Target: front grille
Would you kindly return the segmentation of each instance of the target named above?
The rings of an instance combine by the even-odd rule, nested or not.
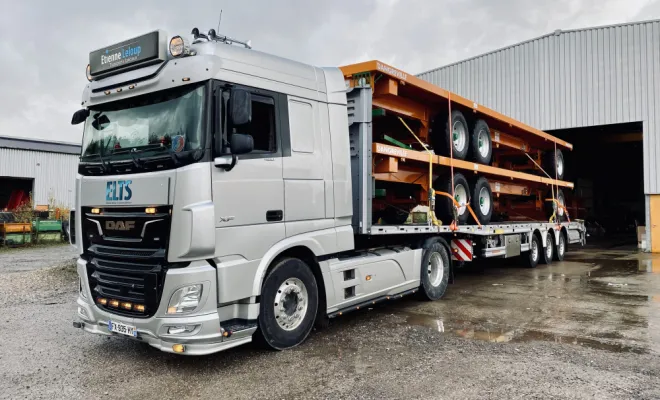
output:
[[[91,209],[82,209],[82,235],[87,263],[87,279],[97,306],[111,313],[134,317],[151,317],[156,311],[161,299],[165,276],[167,269],[167,247],[171,222],[169,207],[158,207],[157,214],[145,214],[138,209],[118,208],[102,209],[100,213],[91,214]],[[113,308],[111,300],[117,300],[121,306]],[[135,305],[144,305],[144,311],[135,310]],[[128,310],[122,306],[128,302],[134,307]],[[124,229],[109,229],[120,225]],[[105,304],[100,303],[99,299],[104,299]]]

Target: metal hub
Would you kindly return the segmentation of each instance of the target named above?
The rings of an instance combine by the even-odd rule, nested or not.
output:
[[[274,302],[274,312],[277,323],[283,330],[290,331],[295,329],[302,323],[307,311],[309,299],[306,287],[302,281],[296,278],[289,278],[281,284],[276,294]]]
[[[489,147],[488,134],[485,129],[483,129],[479,131],[478,136],[478,151],[480,155],[484,158],[488,155],[489,151]]]
[[[466,210],[466,206],[468,198],[467,193],[467,189],[461,184],[456,184],[454,192],[455,199],[459,206],[457,210],[458,215],[460,216],[464,214]]]
[[[467,130],[465,126],[459,121],[455,121],[453,125],[453,131],[452,129],[453,134],[452,136],[454,148],[456,152],[462,152],[465,148],[467,141]]]
[[[442,259],[439,253],[435,252],[431,254],[427,268],[429,279],[431,286],[436,287],[440,285],[443,279],[444,271],[444,264]]]
[[[482,215],[486,215],[490,212],[491,204],[491,197],[488,192],[487,188],[483,187],[479,192],[479,205]]]

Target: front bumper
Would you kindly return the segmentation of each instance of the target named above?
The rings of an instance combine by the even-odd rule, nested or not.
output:
[[[85,261],[79,259],[77,263],[78,275],[83,278],[81,282],[82,291],[77,300],[78,309],[77,316],[80,322],[74,322],[74,326],[80,327],[86,332],[108,336],[116,336],[135,340],[146,343],[162,351],[174,353],[173,346],[179,344],[184,346],[184,355],[205,355],[228,349],[251,341],[253,329],[226,337],[227,333],[221,327],[216,301],[216,280],[215,269],[203,261],[195,262],[185,268],[169,270],[166,276],[159,308],[151,318],[134,318],[118,315],[101,309],[93,303],[90,289],[88,285]],[[197,310],[187,316],[168,316],[166,311],[170,298],[174,291],[186,285],[203,283],[202,299]],[[136,327],[138,337],[130,337],[111,332],[108,328],[108,320],[124,323]],[[195,326],[191,333],[169,334],[168,329],[173,326]]]

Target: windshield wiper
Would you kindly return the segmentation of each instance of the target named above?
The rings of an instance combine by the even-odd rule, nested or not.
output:
[[[180,164],[177,153],[173,151],[171,147],[169,146],[161,145],[160,147],[155,150],[167,150],[175,166],[178,167]]]
[[[96,155],[100,161],[101,163],[102,170],[104,173],[107,172],[111,172],[112,170],[112,164],[108,161],[105,160],[100,152],[99,153],[91,154],[86,157],[88,157]]]

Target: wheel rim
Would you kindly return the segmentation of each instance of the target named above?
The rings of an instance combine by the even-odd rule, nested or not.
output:
[[[546,253],[546,257],[549,259],[551,259],[552,255],[552,250],[553,252],[552,245],[552,240],[550,236],[550,234],[548,234],[548,236],[546,240],[546,247],[545,251]]]
[[[532,245],[531,252],[532,260],[535,261],[537,261],[539,255],[537,242],[536,240],[532,240],[532,242],[531,247]]]
[[[466,209],[467,199],[467,190],[461,183],[455,186],[454,196],[455,194],[455,199],[459,206],[457,209],[458,216],[463,215]]]
[[[431,286],[436,287],[440,285],[443,279],[444,271],[444,264],[440,254],[436,252],[437,253],[432,253],[428,263],[427,270]]]
[[[558,176],[562,176],[563,175],[564,165],[563,157],[562,157],[558,155],[556,157],[556,167],[558,175]]]
[[[467,140],[467,132],[466,128],[461,121],[454,121],[452,133],[453,132],[452,137],[454,148],[456,152],[461,152],[464,150]]]
[[[478,136],[478,151],[480,155],[482,158],[486,158],[488,156],[489,150],[489,143],[488,136],[487,132],[483,129],[479,131]]]
[[[276,294],[274,302],[275,319],[280,327],[287,331],[295,330],[302,322],[306,314],[309,302],[308,293],[305,284],[297,278],[289,278],[281,284]]]
[[[484,187],[480,189],[479,196],[479,207],[482,214],[482,215],[486,215],[490,212],[491,202],[491,197],[487,188]]]

